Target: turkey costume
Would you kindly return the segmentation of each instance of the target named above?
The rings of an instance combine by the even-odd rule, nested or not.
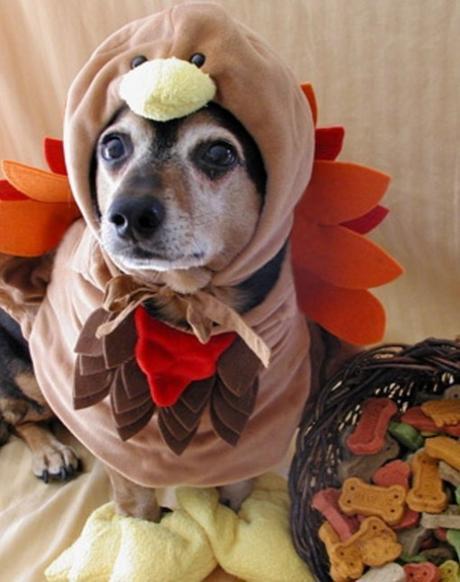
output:
[[[0,302],[20,322],[29,341],[37,379],[51,408],[67,427],[97,457],[130,480],[146,487],[181,485],[214,486],[247,479],[268,471],[283,459],[302,414],[310,391],[310,336],[305,316],[299,308],[290,253],[286,254],[278,281],[263,302],[242,316],[213,296],[213,289],[240,284],[265,265],[283,248],[292,231],[295,209],[310,182],[315,158],[315,109],[288,68],[262,40],[214,4],[184,4],[134,22],[112,35],[96,50],[72,84],[67,101],[64,131],[65,164],[72,196],[78,207],[60,200],[65,233],[55,253],[39,259],[2,259]],[[160,281],[147,287],[141,280],[120,272],[101,248],[98,221],[91,198],[89,176],[93,151],[100,132],[126,102],[135,113],[161,121],[190,114],[212,100],[232,113],[245,127],[259,146],[268,177],[262,213],[251,242],[223,271],[213,273],[209,283],[192,295],[177,295]],[[366,291],[399,275],[399,266],[370,242],[366,254],[375,262],[357,282],[356,273],[343,275],[339,261],[309,287],[317,294],[316,310],[325,322],[334,308],[322,305],[323,298],[344,298],[344,305],[361,304],[361,321],[378,312],[379,328],[383,326],[378,305]],[[297,227],[306,252],[324,265],[324,228],[357,244],[361,236],[339,224],[366,215],[384,194],[388,181],[384,175],[360,169],[372,181],[367,197],[362,193],[341,213],[330,212],[322,231],[317,224],[311,231],[312,215]],[[182,97],[163,97],[153,84],[148,97],[159,97],[153,105],[130,92],[130,75],[158,66],[169,75],[169,64],[178,62],[184,69],[195,68],[205,89],[184,105]],[[153,319],[143,307],[145,301],[170,294],[183,304],[189,328],[183,332]],[[334,164],[329,161],[317,166],[317,176]],[[8,181],[15,183],[14,171],[6,166]],[[336,318],[338,327],[351,328],[346,320]],[[143,56],[141,64],[131,71],[132,61]],[[301,284],[306,284],[307,273],[300,272]],[[363,341],[377,340],[381,330]],[[196,54],[205,56],[196,66]],[[293,244],[294,260],[300,252]]]

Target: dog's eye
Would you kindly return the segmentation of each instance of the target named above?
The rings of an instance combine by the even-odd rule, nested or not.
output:
[[[234,165],[237,159],[237,154],[234,147],[224,142],[216,142],[209,145],[204,151],[202,155],[202,161],[212,166],[224,169],[225,168],[229,168]]]
[[[112,162],[118,161],[127,156],[128,150],[126,140],[121,135],[111,135],[105,136],[100,146],[100,152],[102,157],[105,161]]]

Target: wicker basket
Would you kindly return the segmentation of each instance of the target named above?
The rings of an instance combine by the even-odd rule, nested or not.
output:
[[[317,491],[326,487],[341,487],[337,474],[338,465],[342,459],[342,434],[350,427],[357,424],[362,403],[371,396],[385,396],[394,400],[403,411],[414,404],[417,394],[441,394],[449,386],[460,381],[460,340],[453,341],[434,339],[428,339],[412,346],[400,345],[386,345],[362,353],[355,357],[320,390],[316,399],[309,407],[300,426],[294,458],[290,469],[289,484],[292,503],[291,518],[291,528],[296,549],[320,582],[330,580],[328,559],[322,543],[318,539],[318,530],[323,520],[322,516],[311,507],[311,499]]]

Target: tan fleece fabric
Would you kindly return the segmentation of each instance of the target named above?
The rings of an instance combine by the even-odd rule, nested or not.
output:
[[[261,372],[255,410],[237,446],[233,448],[214,435],[208,412],[204,413],[198,432],[180,459],[162,442],[155,416],[145,428],[127,442],[122,443],[114,428],[107,399],[87,409],[75,411],[72,406],[72,381],[75,356],[73,350],[84,322],[103,302],[106,286],[117,271],[103,255],[98,242],[98,226],[92,208],[88,177],[92,152],[99,133],[122,104],[118,91],[120,77],[129,70],[132,58],[142,54],[149,59],[175,57],[187,60],[198,51],[207,57],[202,71],[208,73],[217,86],[216,101],[239,118],[258,143],[268,172],[268,187],[263,211],[253,240],[229,267],[212,277],[213,286],[232,285],[248,277],[274,256],[287,240],[292,222],[292,211],[308,183],[313,158],[313,126],[309,107],[296,79],[270,48],[215,4],[192,4],[182,5],[128,25],[110,37],[96,51],[77,77],[68,95],[64,140],[69,177],[74,196],[89,227],[80,221],[70,229],[57,251],[51,281],[30,335],[30,343],[38,380],[51,406],[72,432],[97,456],[131,480],[152,487],[183,484],[204,486],[217,485],[248,478],[266,471],[281,460],[298,423],[309,391],[309,337],[306,324],[297,307],[290,263],[286,260],[278,283],[263,303],[241,318],[203,290],[196,296],[183,296],[195,318],[199,305],[205,320],[219,323],[212,333],[236,330],[266,364],[271,350],[270,365]]]

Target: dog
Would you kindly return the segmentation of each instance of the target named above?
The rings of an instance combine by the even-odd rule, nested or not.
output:
[[[214,102],[183,118],[162,122],[144,119],[123,106],[104,128],[95,144],[90,172],[93,210],[100,224],[101,240],[105,251],[120,270],[148,283],[160,273],[164,284],[179,293],[193,293],[209,280],[212,273],[222,270],[246,247],[255,231],[264,203],[267,175],[260,152],[253,138],[231,113]],[[78,468],[78,460],[74,452],[60,443],[38,423],[53,417],[34,378],[27,346],[14,322],[3,313],[1,324],[2,358],[8,362],[3,368],[8,376],[2,380],[2,416],[28,443],[34,454],[34,473],[43,479],[72,477]],[[249,278],[234,287],[214,289],[216,296],[239,313],[244,314],[263,302],[277,281],[287,251],[286,244],[271,260]],[[115,503],[120,514],[155,521],[160,520],[163,512],[157,501],[155,491],[133,483],[107,466]],[[328,368],[315,366],[313,389],[349,354],[340,343],[316,326],[310,326],[313,339],[312,356],[317,364],[328,361]],[[145,305],[148,312],[161,321],[186,330],[186,322],[182,304],[176,302],[173,296],[160,302],[148,301]],[[236,511],[251,490],[252,481],[244,481],[219,488],[221,500]]]
[[[32,454],[32,469],[34,474],[46,483],[51,480],[67,481],[79,472],[80,462],[74,450],[70,447],[61,443],[53,434],[47,424],[55,417],[44,398],[34,375],[32,363],[27,343],[23,337],[19,325],[5,312],[0,309],[0,446],[5,445],[13,431],[28,444]]]

